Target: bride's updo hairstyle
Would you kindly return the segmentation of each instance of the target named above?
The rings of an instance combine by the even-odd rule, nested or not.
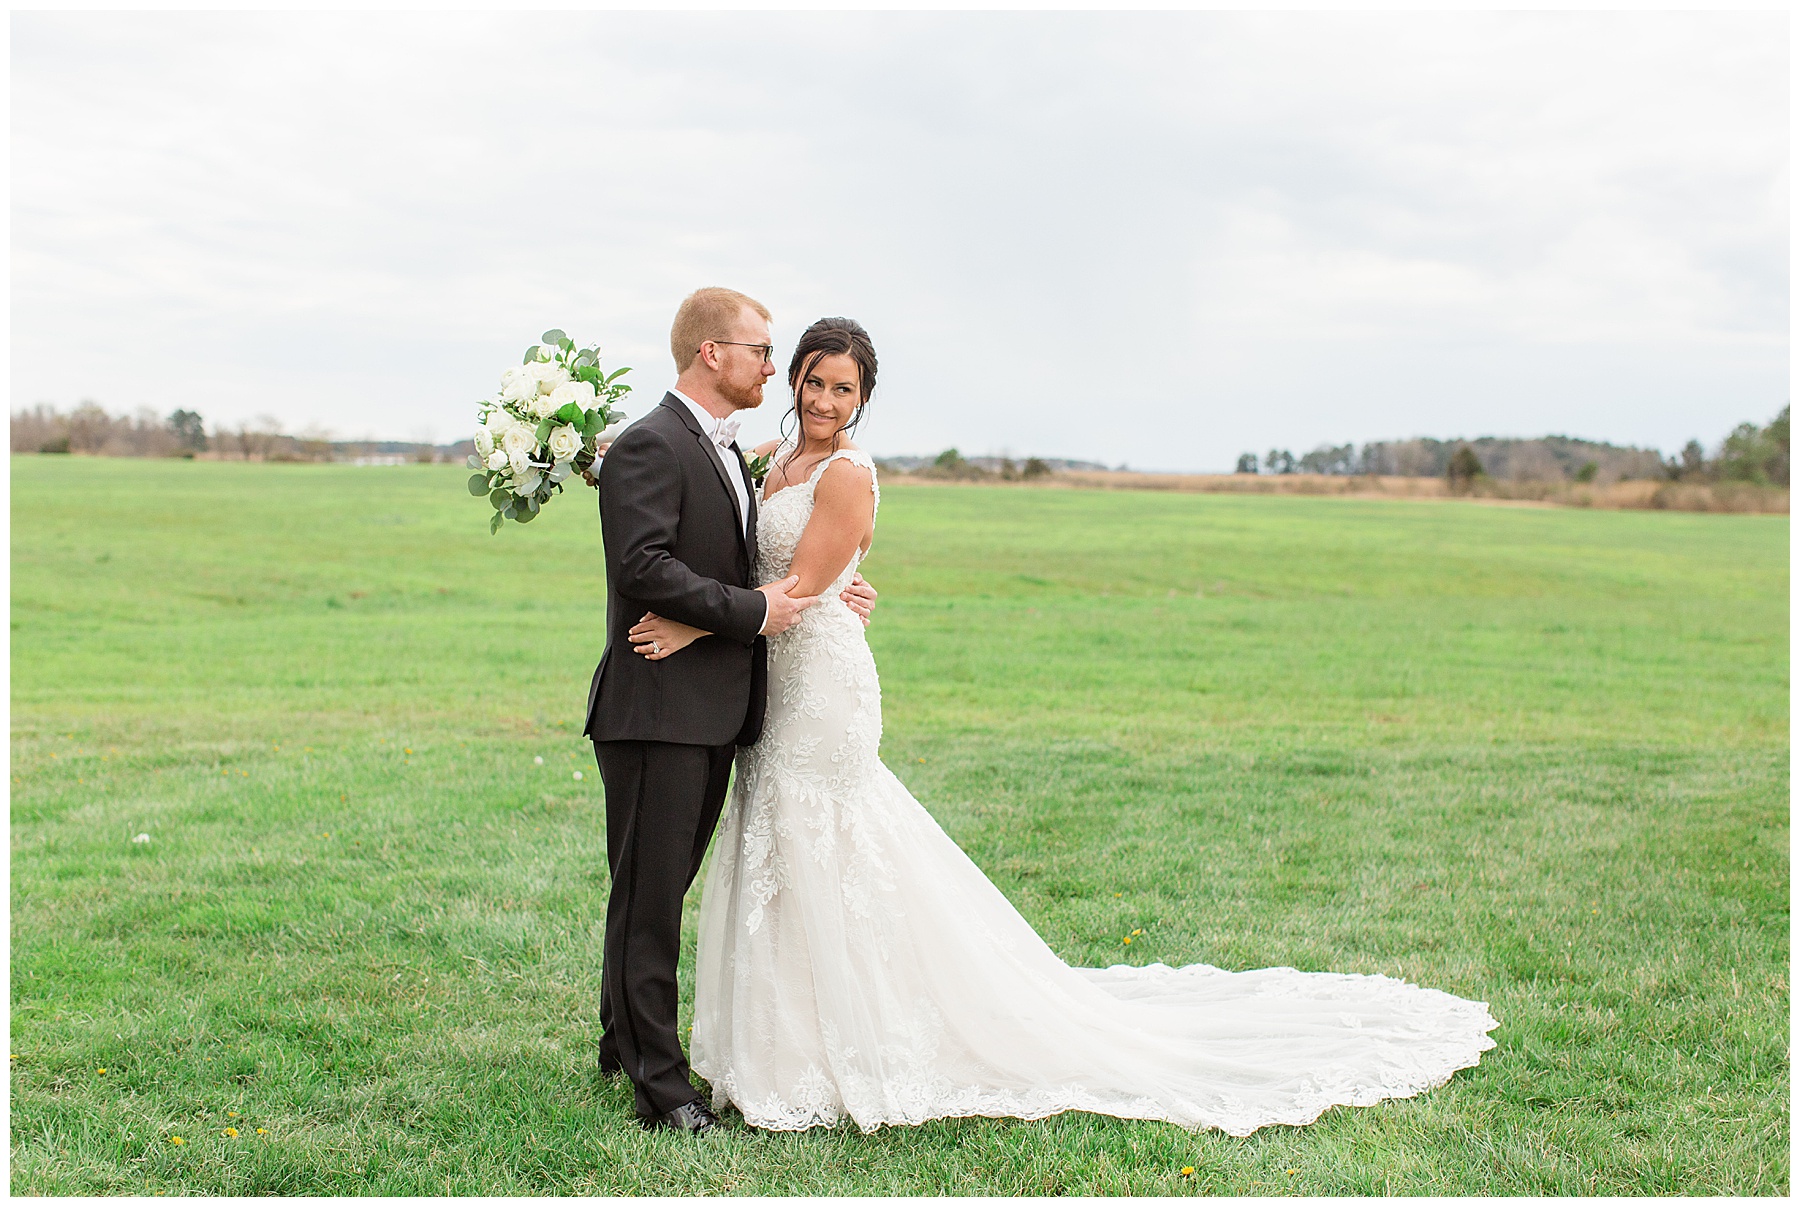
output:
[[[804,331],[798,341],[787,373],[795,404],[789,414],[797,424],[801,393],[801,384],[822,357],[841,354],[850,355],[858,367],[861,399],[850,420],[837,434],[849,433],[858,425],[875,386],[878,362],[870,337],[865,329],[854,320],[842,316],[819,319]]]

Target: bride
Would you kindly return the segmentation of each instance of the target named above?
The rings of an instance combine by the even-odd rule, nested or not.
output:
[[[798,432],[754,451],[772,457],[758,517],[757,582],[801,576],[793,594],[820,598],[790,629],[769,641],[769,709],[761,741],[739,751],[735,781],[703,892],[691,1064],[711,1085],[715,1108],[730,1103],[755,1127],[794,1131],[851,1119],[864,1130],[949,1116],[1042,1117],[1072,1109],[1245,1135],[1268,1124],[1308,1124],[1333,1105],[1362,1106],[1439,1086],[1494,1045],[1487,1005],[1386,977],[1268,969],[1234,973],[1205,965],[1073,968],[1062,962],[879,759],[880,685],[860,618],[836,597],[870,549],[880,495],[872,459],[848,440],[874,389],[877,361],[867,333],[856,322],[836,317],[815,322],[801,337],[789,368]],[[668,657],[704,632],[653,616],[631,631],[635,649],[648,658]]]

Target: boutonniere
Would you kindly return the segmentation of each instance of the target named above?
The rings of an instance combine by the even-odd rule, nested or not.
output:
[[[747,468],[754,484],[760,488],[765,480],[771,466],[773,457],[772,453],[747,458]]]

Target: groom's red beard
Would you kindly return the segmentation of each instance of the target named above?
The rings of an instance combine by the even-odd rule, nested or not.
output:
[[[718,393],[728,402],[738,409],[750,409],[759,406],[763,400],[763,380],[760,376],[752,385],[742,386],[722,379],[717,386]]]

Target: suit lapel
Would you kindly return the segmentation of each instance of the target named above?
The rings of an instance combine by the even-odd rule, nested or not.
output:
[[[758,514],[758,488],[751,476],[741,450],[735,442],[730,446],[737,460],[745,487],[745,497],[749,503],[749,518],[744,528],[746,551],[750,567],[753,572],[757,552],[756,529]]]
[[[701,430],[695,417],[686,405],[672,394],[666,394],[662,405],[674,411],[699,444],[716,474],[737,522],[736,532],[740,545],[747,547],[747,525],[742,511],[739,506],[736,492],[733,488],[720,450],[710,437]],[[738,457],[739,469],[743,470],[742,459]]]

